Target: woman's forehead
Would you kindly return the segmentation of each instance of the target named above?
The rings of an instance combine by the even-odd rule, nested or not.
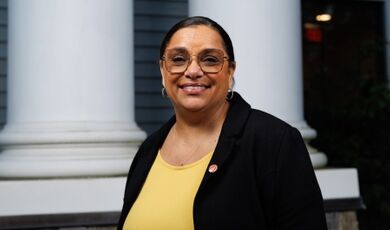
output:
[[[213,48],[224,49],[224,47],[222,39],[218,32],[211,28],[207,26],[200,25],[198,26],[192,26],[180,29],[173,35],[168,44],[167,49],[171,49],[177,47],[184,47],[188,49],[204,49],[209,48],[207,49]]]

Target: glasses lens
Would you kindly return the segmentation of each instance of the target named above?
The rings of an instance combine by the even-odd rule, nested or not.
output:
[[[212,49],[210,50],[206,50],[199,54],[198,56],[198,60],[201,68],[204,72],[211,73],[215,73],[220,72],[223,66],[224,62],[224,53],[220,50],[216,50]]]
[[[169,72],[174,73],[180,73],[185,71],[188,65],[189,61],[190,58],[188,53],[186,51],[180,50],[167,50],[165,57],[166,67]]]

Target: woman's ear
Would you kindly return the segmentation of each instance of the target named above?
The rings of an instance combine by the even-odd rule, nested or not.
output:
[[[235,83],[234,76],[235,71],[236,67],[236,62],[230,62],[229,65],[229,76],[230,74],[229,81],[229,88],[231,89],[233,88]]]
[[[162,79],[162,84],[164,88],[165,86],[165,79],[163,65],[163,61],[160,60],[159,63],[160,68],[160,72]]]
[[[229,89],[233,89],[234,88],[235,82],[234,76],[231,76],[229,79]]]
[[[229,62],[229,73],[232,78],[236,69],[236,62]]]

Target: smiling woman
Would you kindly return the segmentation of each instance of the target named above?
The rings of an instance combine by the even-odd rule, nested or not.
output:
[[[176,115],[143,143],[134,159],[128,175],[123,208],[118,228],[123,229],[313,229],[319,230],[326,229],[326,224],[321,195],[305,145],[298,131],[282,121],[268,114],[251,108],[238,93],[233,93],[233,76],[236,66],[231,39],[223,28],[211,19],[203,17],[191,17],[177,23],[167,34],[162,43],[160,51],[160,68],[164,90],[171,101]]]
[[[227,65],[223,65],[228,56],[224,50],[224,44],[220,35],[213,29],[204,25],[198,25],[180,29],[173,35],[168,43],[160,64],[160,68],[163,79],[163,84],[174,107],[177,116],[182,113],[187,122],[191,123],[203,120],[202,115],[208,117],[217,113],[226,113],[228,104],[225,98],[228,90],[232,85],[232,79],[235,68],[235,64]],[[221,124],[225,116],[216,116],[215,119],[220,119],[219,123]]]

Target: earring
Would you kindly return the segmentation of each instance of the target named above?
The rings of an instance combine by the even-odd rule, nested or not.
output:
[[[226,98],[226,100],[230,101],[231,100],[233,99],[234,95],[234,91],[230,88],[228,91]]]
[[[163,97],[168,98],[168,95],[166,91],[165,87],[162,87],[161,93]]]

